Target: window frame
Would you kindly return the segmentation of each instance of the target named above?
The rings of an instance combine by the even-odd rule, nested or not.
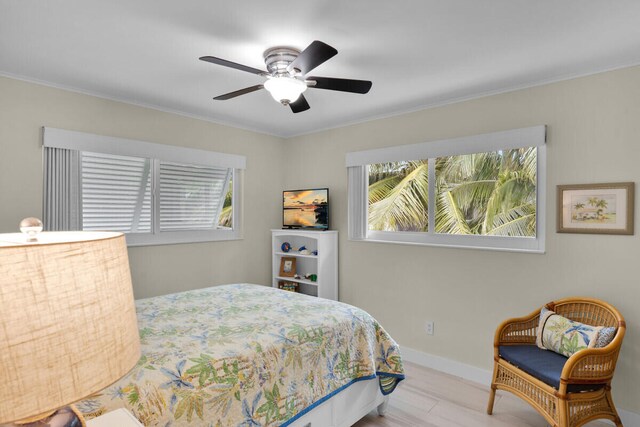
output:
[[[357,152],[347,154],[347,165],[349,169],[348,200],[349,198],[348,217],[349,240],[368,242],[479,249],[518,252],[545,253],[546,207],[546,125],[525,128],[459,138]],[[435,172],[437,157],[443,157],[496,151],[526,147],[537,147],[536,218],[536,237],[521,237],[443,234],[435,232],[436,186]],[[372,164],[404,160],[428,160],[428,176],[429,180],[428,197],[428,232],[389,231],[368,230],[368,165]]]
[[[233,240],[243,239],[243,210],[242,206],[243,172],[246,166],[246,158],[243,156],[141,141],[45,127],[43,127],[43,146],[60,148],[78,151],[147,158],[151,160],[151,203],[152,207],[151,218],[151,232],[125,233],[127,246],[143,246]],[[232,228],[219,228],[207,230],[180,230],[160,231],[159,210],[159,174],[161,161],[194,166],[211,166],[231,169],[232,209]],[[78,195],[79,205],[83,205],[81,190]],[[81,225],[83,212],[79,212]],[[81,189],[81,176],[78,176],[79,184]],[[227,192],[224,192],[221,204]]]

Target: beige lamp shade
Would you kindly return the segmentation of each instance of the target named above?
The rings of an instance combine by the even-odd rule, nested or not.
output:
[[[0,234],[0,423],[7,423],[47,412],[82,399],[112,384],[133,368],[140,357],[140,345],[125,238],[121,233],[101,232],[50,232],[37,235],[38,242],[27,242],[27,236],[20,234]]]

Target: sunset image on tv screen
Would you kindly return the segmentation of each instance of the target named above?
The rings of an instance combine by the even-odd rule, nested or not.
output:
[[[284,215],[283,226],[288,227],[317,228],[328,228],[328,202],[327,198],[328,194],[327,188],[317,190],[284,191],[283,195],[284,199],[283,203]]]

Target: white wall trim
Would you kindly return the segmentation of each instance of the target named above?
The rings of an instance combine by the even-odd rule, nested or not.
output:
[[[401,353],[403,360],[422,366],[452,375],[468,380],[488,386],[491,384],[492,374],[490,371],[450,359],[412,349],[404,346],[400,346]]]
[[[116,155],[154,158],[170,162],[182,162],[194,165],[214,166],[227,168],[246,169],[246,156],[211,151],[136,140],[47,127],[43,127],[43,146]]]
[[[403,360],[428,368],[432,369],[475,382],[488,387],[491,383],[492,375],[491,371],[480,368],[451,359],[423,352],[403,346],[400,347]],[[617,409],[624,425],[631,426],[640,426],[640,414],[622,409],[618,407]]]
[[[545,146],[546,140],[546,125],[528,127],[468,136],[445,139],[405,145],[398,145],[380,148],[346,153],[346,167],[361,166],[377,163],[400,161],[429,159],[446,156],[452,156],[510,149]]]

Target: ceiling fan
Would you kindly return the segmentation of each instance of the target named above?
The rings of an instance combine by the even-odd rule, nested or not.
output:
[[[320,41],[316,40],[301,52],[296,49],[288,47],[275,47],[264,51],[264,59],[268,72],[212,56],[204,56],[199,58],[200,60],[228,67],[262,76],[268,79],[262,84],[256,85],[215,97],[214,100],[227,100],[262,89],[266,89],[276,101],[289,106],[294,114],[308,110],[310,106],[302,93],[308,88],[313,88],[364,94],[368,93],[372,85],[371,81],[324,77],[306,76],[309,72],[338,53],[336,49]]]

